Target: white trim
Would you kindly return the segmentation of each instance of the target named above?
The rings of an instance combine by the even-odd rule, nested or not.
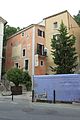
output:
[[[35,63],[35,54],[34,56],[35,50],[34,52],[35,48],[35,25],[32,30],[32,76],[34,76],[35,72],[34,73]]]
[[[36,44],[44,45],[44,44],[39,42]]]
[[[35,54],[34,56],[35,52],[35,25],[32,29],[32,91],[34,88],[34,79],[35,69],[34,71],[35,67]]]
[[[1,22],[3,20],[0,20],[0,80],[1,80],[1,76],[2,66],[2,56],[3,44],[3,38],[4,30],[4,26],[3,22]],[[2,19],[1,16],[0,19]]]

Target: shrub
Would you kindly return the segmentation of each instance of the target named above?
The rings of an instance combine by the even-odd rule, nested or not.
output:
[[[15,86],[18,86],[21,82],[22,71],[20,69],[16,68],[10,68],[12,69],[8,70],[6,74],[7,74],[7,79],[15,84]]]
[[[32,82],[31,81],[31,77],[27,71],[23,71],[17,68],[13,68],[9,70],[8,70],[6,74],[7,78],[7,80],[8,80],[14,83],[16,87],[17,86],[20,84],[24,84],[25,85],[27,90],[31,90]]]
[[[31,77],[27,71],[24,71],[22,74],[22,85],[23,83],[26,87],[26,88],[28,91],[31,90],[31,89],[32,84]]]

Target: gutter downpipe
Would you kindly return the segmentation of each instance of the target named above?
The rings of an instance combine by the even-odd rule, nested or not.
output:
[[[32,102],[34,102],[34,81],[35,69],[35,26],[33,26],[32,33]]]

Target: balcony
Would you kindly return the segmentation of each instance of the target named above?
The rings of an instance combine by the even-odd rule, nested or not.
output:
[[[37,49],[36,51],[36,55],[37,54],[40,56],[46,57],[47,56],[47,52],[46,51],[42,51]]]
[[[36,54],[38,54],[40,56],[45,56],[48,55],[44,52],[41,52],[37,51]]]
[[[40,56],[47,56],[47,50],[48,49],[44,48],[44,45],[38,44],[37,45],[36,55],[37,54]]]

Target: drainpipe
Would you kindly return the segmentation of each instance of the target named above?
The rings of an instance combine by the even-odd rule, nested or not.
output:
[[[33,31],[32,36],[32,90],[34,90],[34,81],[35,69],[35,26],[33,26],[33,30],[31,31]]]
[[[35,69],[35,26],[33,26],[32,35],[32,102],[34,102],[34,81]]]

